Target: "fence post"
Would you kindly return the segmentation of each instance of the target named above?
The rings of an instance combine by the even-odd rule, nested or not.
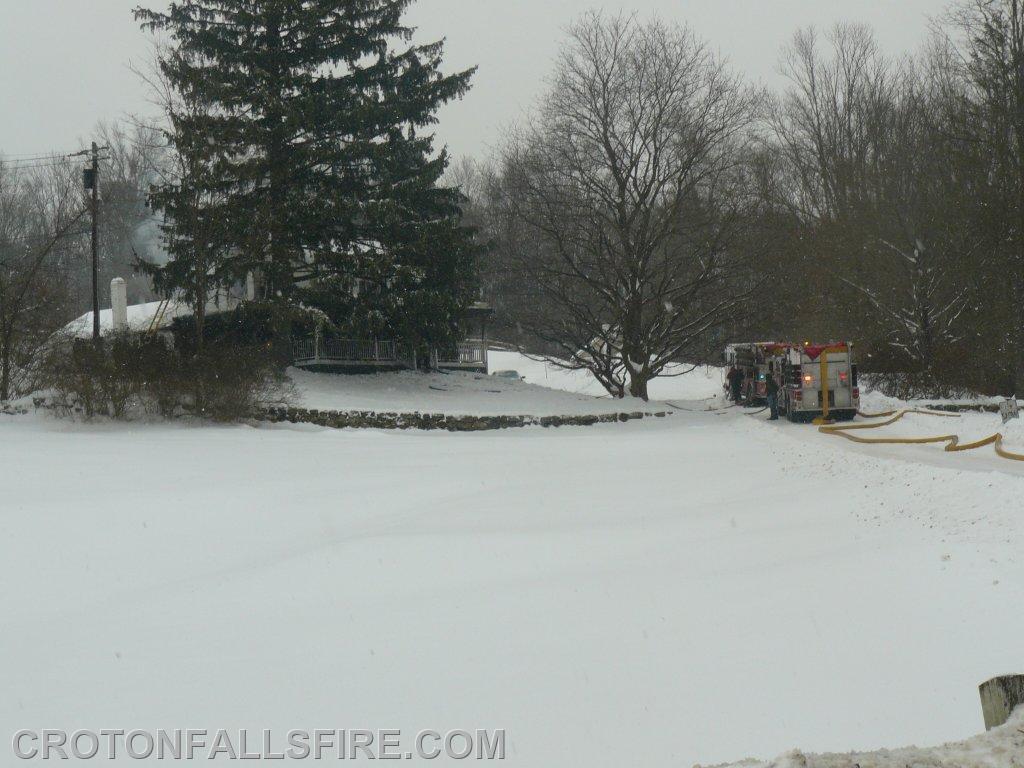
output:
[[[980,685],[979,688],[986,730],[990,730],[1005,724],[1016,707],[1024,705],[1024,675],[1009,675],[994,678]]]

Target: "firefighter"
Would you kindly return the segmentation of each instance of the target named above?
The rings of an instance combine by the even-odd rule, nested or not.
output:
[[[743,371],[734,365],[730,370],[727,376],[730,386],[732,399],[734,403],[739,404],[741,397],[741,392],[744,376]]]
[[[779,392],[779,385],[773,373],[769,373],[766,380],[766,395],[768,406],[770,410],[770,415],[769,420],[779,420],[778,398]]]

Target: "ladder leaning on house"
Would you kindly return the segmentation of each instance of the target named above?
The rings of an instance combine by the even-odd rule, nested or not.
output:
[[[170,298],[165,298],[160,303],[152,319],[146,332],[146,337],[151,337],[158,331],[162,324],[171,300]]]

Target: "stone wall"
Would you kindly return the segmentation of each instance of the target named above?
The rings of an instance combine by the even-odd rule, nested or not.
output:
[[[304,423],[333,428],[347,428],[443,430],[450,431],[481,431],[538,426],[542,427],[585,426],[602,423],[624,422],[652,417],[663,418],[670,414],[666,411],[617,413],[593,415],[534,417],[536,416],[502,415],[483,416],[361,411],[330,411],[300,408],[268,408],[262,416],[263,420],[278,423]]]
[[[401,430],[416,429],[420,430],[481,431],[538,426],[546,428],[568,426],[588,426],[601,423],[625,422],[647,418],[664,418],[672,413],[668,411],[645,412],[637,411],[594,415],[548,416],[540,417],[525,415],[460,415],[364,411],[344,411],[322,410],[292,407],[271,407],[253,415],[254,420],[276,423],[312,424],[324,427],[339,428]],[[51,398],[38,397],[32,400],[36,409],[59,410],[61,406]],[[0,413],[23,414],[28,412],[23,406],[3,409]]]

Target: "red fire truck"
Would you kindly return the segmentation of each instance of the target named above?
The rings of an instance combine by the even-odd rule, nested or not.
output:
[[[748,342],[728,345],[725,351],[725,364],[743,371],[743,381],[740,403],[750,405],[765,404],[767,378],[773,376],[780,387],[779,402],[780,412],[793,422],[808,422],[820,417],[843,421],[853,419],[859,407],[859,392],[857,368],[854,363],[853,344],[849,342],[836,342],[823,344],[780,342]]]

